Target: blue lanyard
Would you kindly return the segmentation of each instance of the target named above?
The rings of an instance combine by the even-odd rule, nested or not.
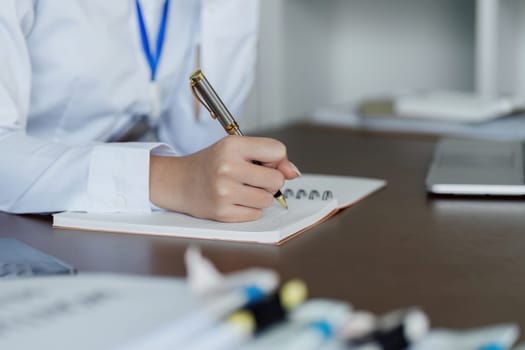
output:
[[[169,7],[170,0],[165,0],[162,12],[162,16],[158,31],[158,33],[155,48],[155,53],[152,53],[150,45],[147,31],[141,5],[139,0],[135,0],[137,13],[139,24],[143,50],[151,70],[151,81],[155,81],[158,67],[161,56],[164,43]]]

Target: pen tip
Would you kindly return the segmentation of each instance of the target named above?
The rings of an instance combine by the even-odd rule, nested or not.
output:
[[[283,208],[288,209],[288,206],[286,201],[283,195],[279,195],[281,196],[276,197],[276,199]]]

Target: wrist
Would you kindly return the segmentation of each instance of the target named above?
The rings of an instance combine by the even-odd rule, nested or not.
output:
[[[184,167],[184,162],[182,157],[150,156],[150,175],[149,179],[150,201],[155,206],[166,209],[177,211],[182,211],[184,200],[184,178],[185,174]]]

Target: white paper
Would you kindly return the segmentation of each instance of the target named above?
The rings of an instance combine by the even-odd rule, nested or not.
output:
[[[211,322],[200,309],[190,292],[186,283],[182,280],[162,278],[130,277],[121,275],[93,275],[43,277],[11,280],[0,283],[0,349],[26,350],[41,349],[68,349],[83,350],[128,349],[121,346],[138,342],[161,329],[169,329],[171,339],[184,338],[190,330],[191,321],[200,325]]]

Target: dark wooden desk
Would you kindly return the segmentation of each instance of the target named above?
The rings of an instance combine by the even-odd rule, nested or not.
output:
[[[45,216],[19,216],[0,214],[0,237],[15,237],[74,265],[81,271],[104,271],[159,275],[184,275],[182,255],[188,244],[198,244],[223,272],[254,266],[271,267],[280,272],[283,278],[300,277],[306,280],[312,296],[338,298],[352,302],[355,307],[380,312],[411,305],[420,305],[428,312],[434,326],[468,327],[506,321],[518,322],[525,330],[525,200],[440,198],[427,197],[423,184],[434,146],[433,139],[362,133],[333,129],[316,128],[303,125],[269,133],[288,144],[290,158],[302,171],[382,178],[388,180],[387,188],[301,236],[279,247],[248,244],[195,241],[184,239],[53,230],[50,218]]]

